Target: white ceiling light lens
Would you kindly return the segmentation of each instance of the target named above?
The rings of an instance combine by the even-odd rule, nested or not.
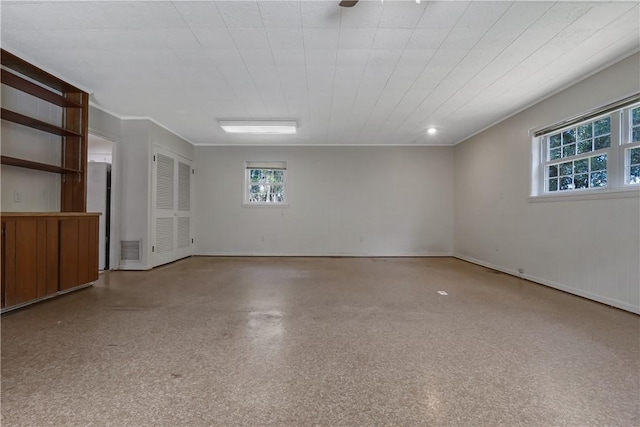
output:
[[[428,134],[433,135],[436,133],[437,133],[437,129],[432,127],[427,130],[427,132]]]
[[[297,125],[295,121],[219,121],[220,126],[225,132],[230,133],[259,134],[296,134],[297,130]]]

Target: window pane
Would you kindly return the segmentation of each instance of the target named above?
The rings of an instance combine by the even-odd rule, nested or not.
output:
[[[610,118],[605,118],[594,122],[594,134],[595,136],[602,135],[610,133]]]
[[[563,145],[567,145],[575,142],[575,129],[569,129],[571,130],[564,131],[562,134],[562,143]]]
[[[573,167],[572,166],[572,162],[568,162],[560,165],[560,175],[571,175]]]
[[[260,170],[252,169],[251,171],[250,169],[251,182],[254,183],[260,182],[260,181],[262,178],[262,171]]]
[[[550,156],[549,160],[552,160],[561,158],[561,148],[557,148],[550,151]]]
[[[640,142],[640,126],[635,128],[632,131],[632,142]]]
[[[576,154],[576,145],[574,144],[570,144],[572,145],[563,146],[563,152],[562,157],[566,157],[573,156]]]
[[[281,185],[274,185],[270,186],[270,194],[269,192],[270,201],[279,202],[283,202],[284,200],[283,186]]]
[[[548,191],[557,191],[558,187],[558,180],[557,178],[553,178],[548,180]]]
[[[589,140],[583,141],[578,142],[577,147],[577,153],[579,154],[586,153],[592,151],[592,141],[590,138]]]
[[[591,160],[591,169],[592,171],[596,171],[605,170],[607,166],[607,156],[605,155],[601,155],[599,156],[595,156],[590,158]]]
[[[264,185],[251,185],[250,190],[249,201],[254,202],[258,202],[265,201]]]
[[[551,177],[557,177],[558,175],[558,165],[553,165],[548,167],[548,176]]]
[[[636,148],[634,148],[630,150],[629,164],[633,166],[633,165],[640,164],[640,147]]]
[[[560,190],[567,190],[572,189],[574,188],[573,183],[573,179],[570,177],[563,177],[561,178],[560,179]]]
[[[592,137],[592,125],[590,122],[589,124],[578,127],[578,134],[577,132],[578,138],[577,136],[578,141],[589,139]]]
[[[640,166],[632,166],[630,169],[629,179],[628,183],[631,184],[635,184],[640,183]]]
[[[638,125],[640,125],[640,107],[638,107],[633,109],[631,114],[632,116],[632,124],[633,126]]]
[[[574,173],[576,174],[589,172],[589,160],[587,159],[583,159],[574,162]]]
[[[636,147],[627,150],[628,152],[628,163],[629,167],[628,172],[627,184],[640,184],[640,147]],[[638,115],[640,115],[640,108],[636,108],[639,112]],[[640,130],[639,126],[636,130]]]
[[[590,183],[591,187],[602,187],[606,186],[607,182],[607,172],[605,171],[601,171],[599,172],[595,172],[591,173],[591,178]]]
[[[611,135],[606,135],[608,136],[598,137],[594,139],[594,150],[597,150],[610,147]]]
[[[576,175],[574,178],[574,184],[576,189],[584,188],[588,188],[589,176],[588,174],[579,174],[581,175]]]
[[[558,134],[551,136],[549,139],[549,148],[556,148],[560,146],[561,144],[561,135],[559,134]]]

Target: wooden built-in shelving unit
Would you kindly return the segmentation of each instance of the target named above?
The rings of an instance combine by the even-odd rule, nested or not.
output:
[[[1,108],[1,119],[57,136],[61,138],[62,161],[60,165],[54,165],[1,155],[0,162],[5,165],[61,174],[61,212],[86,212],[86,179],[88,124],[88,93],[27,62],[2,48],[1,53],[1,80],[3,84],[62,108],[62,127],[5,108]]]
[[[2,242],[1,255],[2,267],[1,274],[2,282],[1,304],[3,312],[89,285],[98,278],[98,224],[99,214],[86,212],[87,148],[88,126],[88,94],[1,48],[1,84],[7,86],[61,108],[60,126],[2,107],[0,119],[60,137],[61,164],[50,164],[0,154],[0,163],[4,166],[16,167],[59,174],[61,182],[60,205],[61,212],[2,212],[1,219]],[[28,138],[20,141],[3,141],[3,144],[30,144]]]

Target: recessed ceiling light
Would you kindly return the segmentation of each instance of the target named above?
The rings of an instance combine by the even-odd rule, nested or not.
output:
[[[232,133],[264,134],[295,134],[297,130],[297,125],[295,121],[219,121],[219,125],[225,132]]]
[[[436,133],[437,131],[437,129],[433,127],[432,127],[427,130],[428,135],[429,134],[432,135]]]

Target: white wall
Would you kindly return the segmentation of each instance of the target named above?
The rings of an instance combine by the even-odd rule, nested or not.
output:
[[[630,198],[535,202],[530,201],[531,138],[528,132],[595,108],[640,91],[640,56],[636,54],[473,137],[455,147],[455,253],[458,257],[515,274],[522,268],[527,279],[640,313],[640,203],[637,192]]]
[[[149,139],[152,144],[160,146],[184,157],[190,160],[193,160],[194,153],[194,149],[193,145],[180,137],[153,122],[150,122],[149,129]]]
[[[60,185],[61,175],[52,173],[2,165],[1,169],[1,210],[9,212],[58,212],[60,208]],[[1,151],[2,155],[24,159],[59,166],[61,161],[61,138],[53,135],[3,120],[1,124]],[[1,103],[3,107],[19,113],[25,114],[55,125],[60,126],[62,121],[62,109],[59,107],[5,85],[3,85],[1,93]],[[20,202],[13,199],[16,191],[19,195]]]
[[[119,230],[118,239],[112,239],[112,248],[117,248],[111,255],[111,264],[122,269],[142,270],[151,268],[151,187],[152,183],[151,178],[153,144],[177,153],[189,159],[193,159],[193,147],[190,143],[155,123],[147,118],[120,118],[93,106],[90,111],[90,132],[113,141],[112,188],[112,226]],[[120,240],[141,240],[141,261],[120,261]]]
[[[193,159],[193,147],[190,143],[170,132],[148,119],[123,119],[121,123],[123,140],[120,157],[122,164],[122,204],[120,215],[121,240],[142,240],[141,262],[120,262],[120,269],[148,269],[152,266],[151,251],[152,244],[150,240],[152,236],[151,223],[151,193],[152,183],[151,178],[153,146],[156,145],[177,153],[189,159]]]
[[[453,147],[195,147],[195,192],[197,196],[195,212],[195,253],[206,255],[364,255],[396,256],[451,255],[453,247]],[[287,162],[288,174],[287,195],[290,207],[243,207],[244,161],[275,160]]]
[[[120,263],[120,268],[127,268],[129,263],[136,268],[149,268],[149,256],[150,249],[148,223],[149,225],[150,183],[150,157],[151,153],[149,139],[149,130],[150,120],[122,120],[122,146],[120,158],[122,166],[121,173],[122,183],[120,221],[121,240],[141,240],[141,262]]]

